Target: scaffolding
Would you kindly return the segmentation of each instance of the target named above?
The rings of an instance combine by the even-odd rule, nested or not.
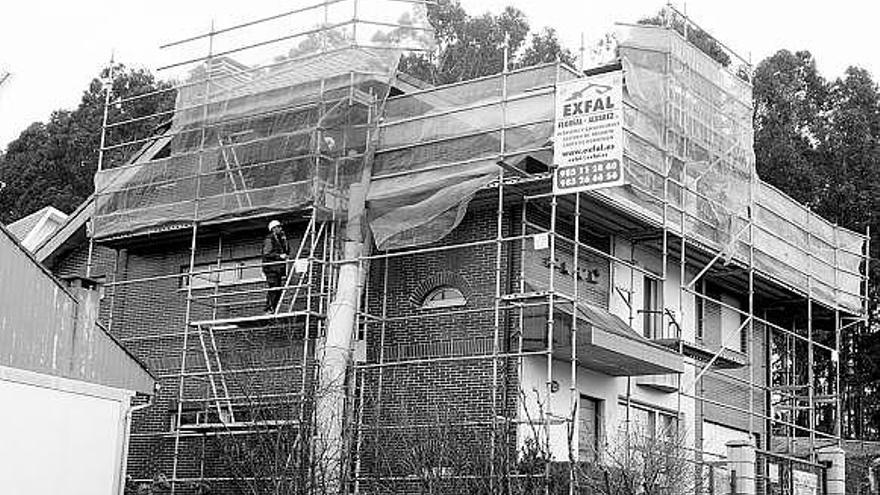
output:
[[[133,434],[132,453],[152,464],[173,493],[198,491],[203,484],[272,482],[284,486],[315,486],[317,471],[308,464],[313,452],[314,389],[316,385],[314,355],[325,330],[327,310],[334,293],[342,242],[338,230],[345,220],[351,184],[358,183],[369,160],[380,107],[390,91],[401,51],[419,49],[431,33],[425,26],[425,3],[418,1],[331,0],[319,2],[270,17],[208,32],[164,45],[172,60],[163,73],[182,82],[153,92],[119,99],[108,83],[87,270],[94,268],[97,249],[117,248],[114,278],[108,285],[109,317],[125,343],[147,357],[153,348],[166,391],[154,408],[171,417],[171,424],[151,423]],[[170,250],[187,251],[186,260],[163,267],[167,273],[133,276],[120,266],[120,255],[127,266],[158,235]],[[290,235],[291,259],[267,264],[258,253],[267,220],[282,219]],[[155,319],[180,330],[151,328],[134,303],[140,294],[176,293],[184,295],[179,305],[170,298]],[[254,462],[269,439],[284,446],[288,466],[276,472],[263,471]],[[264,288],[260,271],[272,265],[285,265],[284,285],[276,289]],[[280,292],[278,305],[265,313],[259,312],[268,289]],[[132,118],[131,113],[144,105],[160,109],[154,114]],[[217,467],[222,458],[233,466]]]
[[[425,46],[424,2],[394,0],[391,14],[375,7],[376,0],[333,0],[165,45],[171,50],[197,43],[208,50],[166,66],[189,71],[174,88],[122,99],[107,93],[88,267],[99,245],[117,249],[113,279],[107,284],[110,326],[138,355],[156,357],[166,392],[153,410],[168,406],[170,426],[145,417],[131,440],[136,482],[155,482],[149,471],[164,472],[173,494],[196,492],[201,484],[269,482],[316,488],[315,437],[316,353],[327,332],[328,309],[337,291],[353,186],[367,181],[367,218],[376,248],[356,259],[361,277],[345,409],[345,485],[357,493],[433,482],[448,489],[518,487],[557,476],[552,461],[524,466],[520,455],[531,447],[570,467],[582,465],[601,433],[577,439],[586,386],[596,386],[596,373],[618,379],[610,402],[620,425],[644,427],[639,417],[690,422],[688,459],[712,472],[697,488],[710,494],[724,472],[709,444],[704,418],[720,418],[758,443],[760,487],[791,484],[793,470],[820,472],[815,449],[841,441],[840,333],[867,321],[867,237],[830,224],[756,177],[752,147],[750,84],[700,52],[676,31],[662,27],[621,26],[619,64],[597,69],[625,71],[625,187],[565,195],[551,193],[555,85],[583,75],[555,62],[432,88],[397,73],[400,52]],[[258,313],[266,293],[254,236],[269,218],[283,218],[294,242],[279,303],[269,314]],[[283,442],[288,463],[280,471],[255,470],[243,449],[260,449],[246,440],[262,436]],[[282,32],[272,39],[242,41],[241,33],[304,16],[317,28]],[[180,294],[180,304],[162,309],[175,321],[174,329],[153,329],[150,314],[163,291]],[[124,109],[151,99],[173,99],[173,106],[147,117],[127,118]],[[613,354],[599,339],[632,342],[654,358]],[[138,256],[165,269],[148,274],[122,267]],[[183,263],[150,253],[157,241],[171,251],[188,253]],[[415,468],[410,454],[435,452]],[[434,289],[456,289],[437,300],[429,305]],[[565,475],[574,490],[575,469]]]

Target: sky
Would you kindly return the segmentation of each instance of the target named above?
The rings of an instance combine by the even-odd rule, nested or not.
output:
[[[215,29],[311,4],[313,0],[154,0],[147,2],[108,0],[28,0],[3,2],[0,6],[0,67],[14,74],[0,89],[0,149],[34,121],[46,121],[54,109],[74,109],[91,79],[113,58],[128,65],[156,69],[168,58],[157,47],[167,42],[207,31],[213,20]],[[850,64],[867,68],[877,80],[880,76],[880,52],[876,47],[876,20],[880,11],[880,2],[845,0],[823,3],[807,0],[695,0],[672,2],[706,30],[754,64],[780,49],[809,50],[816,58],[820,72],[828,79],[838,78]],[[665,4],[665,0],[460,0],[468,13],[498,12],[510,4],[524,11],[534,29],[555,26],[564,44],[577,54],[582,35],[588,45],[613,28],[614,22],[631,22],[656,12]]]

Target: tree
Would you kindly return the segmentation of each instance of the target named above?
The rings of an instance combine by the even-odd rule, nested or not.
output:
[[[827,122],[822,139],[819,169],[824,181],[816,188],[818,212],[828,219],[852,229],[862,231],[876,219],[880,185],[880,93],[869,73],[861,68],[849,67],[843,78],[836,80],[829,88],[827,112],[823,116]]]
[[[719,43],[706,32],[690,24],[686,25],[685,20],[672,10],[662,9],[656,15],[640,19],[637,23],[644,25],[669,26],[687,39],[691,43],[725,67],[729,66],[731,62],[730,56]]]
[[[604,462],[583,464],[578,475],[582,485],[589,487],[592,493],[603,495],[661,495],[694,493],[709,480],[703,479],[705,466],[696,461],[688,445],[688,437],[677,427],[665,428],[655,432],[633,424],[629,429],[622,427],[600,453]]]
[[[807,51],[793,52],[782,50],[758,64],[754,78],[756,166],[760,177],[809,207],[827,219],[849,229],[862,232],[869,226],[873,233],[871,257],[876,260],[880,251],[880,239],[876,234],[880,228],[880,108],[880,91],[866,70],[850,67],[842,77],[830,83],[819,75],[812,55]],[[880,433],[880,414],[865,413],[880,407],[880,361],[875,357],[880,349],[880,338],[876,333],[880,320],[878,313],[879,292],[874,288],[869,295],[869,327],[867,332],[858,332],[858,326],[851,326],[843,336],[841,358],[845,397],[844,416],[844,435],[859,438],[876,438]],[[870,286],[877,287],[880,282],[880,269],[874,261],[869,270]]]
[[[880,268],[876,261],[880,255],[880,238],[876,235],[880,226],[880,152],[880,92],[868,72],[859,68],[849,67],[843,77],[830,84],[827,109],[823,114],[826,124],[820,147],[819,171],[822,181],[816,189],[816,211],[826,218],[848,228],[864,232],[869,225],[874,234],[871,241],[873,262],[870,274],[870,285],[873,289],[869,297],[869,327],[866,332],[846,335],[842,363],[852,363],[851,369],[845,370],[847,392],[852,401],[848,403],[847,411],[852,415],[847,425],[849,433],[859,438],[878,438],[880,434],[880,393],[877,386],[880,381],[880,360],[877,353],[880,348],[880,336],[876,333],[880,324],[878,309],[880,294],[876,288],[880,282]]]
[[[553,61],[557,58],[566,63],[574,64],[572,53],[561,46],[554,30],[547,28],[539,33],[533,33],[530,42],[526,47],[530,26],[523,12],[513,7],[508,7],[499,15],[485,14],[478,16],[468,15],[457,0],[442,0],[437,3],[428,5],[428,18],[439,46],[434,53],[410,55],[404,58],[401,65],[402,71],[434,84],[444,84],[462,81],[501,72],[504,67],[504,54],[507,50],[509,68]]]
[[[546,27],[539,33],[533,33],[530,44],[525,50],[519,63],[520,66],[530,66],[550,62],[557,60],[572,66],[575,64],[575,58],[571,52],[567,49],[563,48],[557,37],[555,29]]]
[[[92,80],[76,110],[55,110],[46,123],[35,122],[10,143],[5,153],[0,158],[0,182],[6,183],[6,187],[0,194],[0,222],[9,223],[49,204],[70,213],[93,192],[93,176],[96,171],[105,99],[102,80],[108,75],[109,69],[105,69],[98,77]],[[115,99],[122,99],[170,88],[170,84],[157,81],[151,73],[142,69],[131,69],[119,64],[113,70],[112,93]],[[172,91],[166,91],[155,95],[111,107],[109,116],[113,122],[144,117],[173,108],[176,94]],[[123,142],[142,137],[158,124],[161,116],[114,128],[112,136],[115,142]],[[126,159],[126,152],[108,153],[106,166],[118,165]]]
[[[754,95],[754,119],[756,166],[760,177],[784,191],[798,201],[809,206],[815,206],[817,186],[822,182],[819,169],[820,155],[818,149],[819,139],[825,132],[821,114],[827,104],[827,82],[818,74],[815,61],[808,51],[791,52],[784,49],[760,62],[756,69],[753,81]]]

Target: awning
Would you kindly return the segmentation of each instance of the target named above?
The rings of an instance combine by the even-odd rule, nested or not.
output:
[[[613,376],[634,376],[682,373],[684,369],[682,356],[641,336],[618,317],[600,307],[585,303],[579,303],[575,340],[576,354],[579,366]],[[525,349],[532,351],[546,349],[546,330],[547,308],[538,306],[526,309],[523,332]],[[557,309],[554,319],[553,358],[567,361],[572,355],[571,313]]]

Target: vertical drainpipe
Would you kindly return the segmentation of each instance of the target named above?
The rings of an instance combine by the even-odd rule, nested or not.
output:
[[[122,495],[125,493],[125,489],[127,478],[127,462],[130,444],[132,419],[135,412],[155,404],[156,397],[159,392],[157,385],[148,402],[141,404],[132,406],[130,404],[126,406],[124,411],[120,418],[120,435],[122,438],[119,459],[117,494]]]
[[[363,184],[351,185],[349,210],[342,259],[339,270],[335,298],[328,308],[326,334],[316,350],[318,365],[318,383],[315,393],[315,462],[323,472],[326,493],[338,493],[342,487],[342,470],[345,454],[343,434],[344,412],[348,364],[351,358],[351,347],[356,321],[357,303],[360,297],[361,283],[365,275],[361,258],[364,253],[364,240],[361,229],[365,202],[365,189]]]
[[[363,289],[368,263],[363,259],[371,242],[368,230],[364,228],[366,201],[372,175],[372,166],[378,134],[378,117],[375,105],[370,107],[368,118],[368,130],[361,182],[350,185],[348,210],[342,259],[340,263],[334,298],[327,311],[326,335],[316,348],[316,358],[318,370],[318,383],[315,392],[315,446],[313,464],[318,464],[323,473],[326,493],[339,493],[344,487],[342,471],[344,466],[345,450],[344,431],[347,373],[352,354],[353,335],[356,330],[358,305]]]

